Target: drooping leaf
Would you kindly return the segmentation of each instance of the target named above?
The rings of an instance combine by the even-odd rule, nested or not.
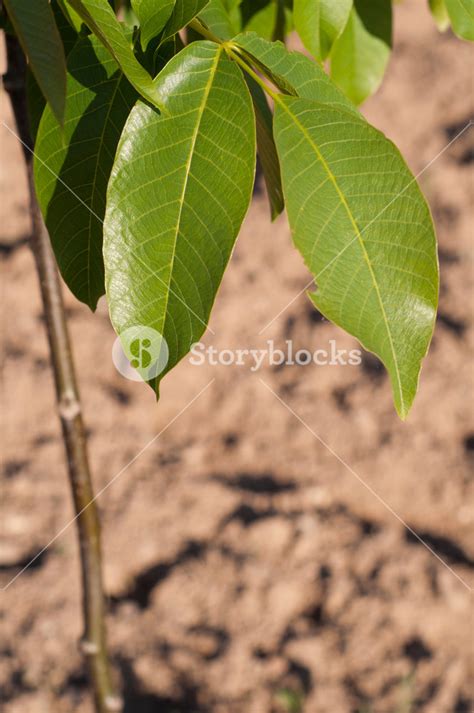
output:
[[[29,61],[29,65],[42,92],[49,103],[58,121],[62,122],[64,113],[66,86],[66,66],[65,57],[60,35],[56,25],[51,7],[48,0],[37,0],[33,3],[29,0],[5,0],[5,6],[18,38]]]
[[[162,37],[163,41],[171,37],[182,29],[195,17],[200,13],[207,4],[209,0],[176,0],[172,14],[164,29]]]
[[[35,141],[38,128],[46,103],[45,98],[30,68],[28,68],[26,78],[26,85],[27,107],[31,138]],[[72,24],[70,23],[65,14],[66,9],[66,4],[65,0],[52,0],[51,5],[62,42],[66,59],[71,51],[78,39],[78,33]]]
[[[107,184],[120,134],[137,95],[109,53],[97,39],[87,37],[79,40],[69,56],[66,108],[64,127],[61,131],[51,111],[46,108],[39,127],[35,149],[35,180],[37,195],[48,229],[58,264],[65,282],[78,299],[95,309],[98,298],[104,293],[104,276],[102,252],[102,236]]]
[[[448,13],[446,7],[445,0],[429,0],[430,9],[437,26],[439,30],[443,32],[448,29],[450,25],[450,21]]]
[[[132,110],[121,137],[108,189],[106,218],[104,228],[104,252],[106,284],[111,319],[118,335],[131,326],[140,325],[153,328],[166,338],[170,354],[167,371],[181,359],[206,328],[210,310],[251,196],[255,162],[255,127],[250,96],[239,67],[227,58],[222,47],[210,42],[194,42],[174,57],[158,76],[167,111],[161,114],[140,100]]]
[[[332,0],[294,0],[294,18],[295,28],[307,50],[315,57],[320,60],[326,59],[334,42],[342,33],[347,22],[352,5],[352,0],[340,0],[336,2]]]
[[[438,277],[435,237],[429,210],[417,184],[395,146],[373,127],[348,112],[305,99],[280,96],[275,109],[275,139],[280,158],[285,201],[294,241],[315,279],[318,289],[311,297],[317,308],[329,319],[357,337],[365,348],[375,353],[385,365],[390,375],[396,408],[402,419],[407,415],[416,392],[421,362],[426,353],[433,330],[437,301]]]
[[[331,54],[331,77],[351,100],[358,105],[377,90],[381,82],[387,66],[391,50],[392,12],[391,0],[354,0],[354,5],[343,33],[334,43]]]
[[[454,32],[460,37],[466,40],[474,41],[474,4],[473,0],[445,0],[446,7]]]
[[[245,51],[248,57],[254,60],[257,66],[282,92],[303,97],[336,106],[340,106],[360,117],[359,112],[342,92],[330,79],[321,67],[315,62],[298,52],[290,51],[280,42],[270,42],[253,33],[243,33],[234,38],[233,43]]]
[[[107,0],[69,0],[69,4],[73,7],[86,24],[90,28],[112,55],[129,81],[137,90],[141,94],[158,108],[162,107],[159,93],[156,89],[156,84],[146,70],[140,65],[133,52],[132,43],[128,38],[123,28],[120,24]]]
[[[255,113],[256,123],[257,148],[270,204],[272,221],[284,210],[284,204],[279,161],[273,136],[273,116],[264,93],[262,89],[253,78],[247,75],[246,80],[250,90]]]
[[[140,24],[140,37],[142,48],[145,50],[149,42],[161,32],[172,14],[175,4],[175,0],[163,0],[159,3],[155,0],[132,0],[131,4]]]

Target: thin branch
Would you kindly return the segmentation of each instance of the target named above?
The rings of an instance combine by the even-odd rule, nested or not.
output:
[[[109,713],[123,710],[121,698],[116,694],[112,682],[107,651],[105,619],[105,605],[102,581],[101,562],[100,525],[91,481],[82,415],[64,309],[60,280],[48,233],[42,218],[34,189],[32,158],[32,143],[28,121],[25,82],[25,59],[16,38],[6,35],[8,67],[4,80],[4,86],[10,97],[19,135],[24,145],[23,149],[27,172],[32,226],[31,245],[39,280],[56,389],[58,412],[61,422],[69,475],[75,510],[78,514],[77,523],[80,549],[83,595],[84,632],[81,647],[88,663],[97,713]]]

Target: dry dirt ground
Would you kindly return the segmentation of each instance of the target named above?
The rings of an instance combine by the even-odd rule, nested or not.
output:
[[[108,622],[114,667],[125,691],[127,713],[469,713],[472,709],[471,604],[469,588],[474,582],[472,368],[472,190],[473,132],[471,128],[435,159],[471,118],[472,49],[451,35],[438,35],[422,0],[408,0],[396,8],[395,50],[383,89],[363,107],[368,118],[398,144],[415,174],[431,164],[419,179],[433,209],[439,237],[442,280],[440,313],[433,346],[424,367],[419,395],[407,423],[400,423],[393,409],[388,380],[373,358],[365,356],[362,366],[265,368],[252,374],[247,367],[195,367],[185,360],[164,382],[158,407],[148,389],[121,378],[109,358],[114,337],[103,303],[95,316],[66,295],[88,429],[91,458],[97,490],[123,471],[99,499],[103,523],[106,589],[111,604]],[[3,466],[0,573],[4,585],[63,527],[73,514],[67,485],[37,287],[31,257],[25,242],[29,228],[21,155],[17,141],[1,126],[2,217],[0,226],[3,279]],[[81,633],[77,544],[71,526],[1,596],[1,682],[4,713],[92,713],[77,641]],[[291,337],[298,348],[327,348],[331,338],[342,348],[357,344],[315,314],[303,293],[259,336],[259,331],[303,289],[309,276],[290,244],[285,219],[270,225],[261,189],[250,211],[217,300],[206,342],[221,348],[260,347],[271,337],[278,347]],[[11,126],[10,110],[4,101],[3,115]],[[215,382],[188,406],[212,378]]]

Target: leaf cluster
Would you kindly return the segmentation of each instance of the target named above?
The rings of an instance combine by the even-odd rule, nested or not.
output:
[[[73,293],[94,311],[99,297],[106,292],[112,323],[118,334],[135,325],[149,326],[164,335],[170,351],[165,374],[185,355],[206,329],[213,302],[251,199],[257,153],[262,166],[273,219],[286,208],[293,239],[318,287],[310,296],[317,309],[380,357],[390,374],[395,404],[404,419],[415,397],[421,363],[430,342],[437,307],[438,273],[435,237],[429,210],[416,182],[394,144],[364,119],[355,106],[377,88],[386,67],[391,45],[391,2],[363,0],[134,0],[118,9],[106,0],[4,0],[9,19],[27,54],[31,71],[29,86],[32,127],[35,133],[35,186],[62,276]],[[439,24],[444,11],[459,35],[469,38],[472,27],[457,0],[436,0],[431,6]],[[282,41],[294,27],[311,56],[288,50]],[[321,63],[329,60],[329,76]],[[158,392],[159,378],[150,384]]]

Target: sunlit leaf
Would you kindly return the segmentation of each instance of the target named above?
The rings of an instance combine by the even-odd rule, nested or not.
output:
[[[173,58],[159,76],[160,90],[164,98],[166,113],[162,115],[140,100],[133,109],[122,134],[110,180],[104,229],[104,253],[107,293],[112,323],[119,334],[131,326],[141,325],[153,328],[164,336],[168,344],[170,355],[167,371],[181,359],[205,330],[215,296],[251,197],[255,163],[255,128],[250,96],[241,72],[235,63],[228,59],[222,47],[210,42],[194,42]]]
[[[311,297],[316,307],[329,319],[357,338],[365,348],[375,353],[385,365],[390,375],[396,408],[402,418],[406,417],[416,393],[420,368],[432,335],[437,305],[438,274],[435,238],[429,210],[417,184],[394,145],[366,122],[345,111],[305,99],[279,96],[275,112],[275,139],[280,158],[286,206],[294,241],[315,279],[317,290]]]
[[[467,40],[474,41],[474,4],[473,0],[445,0],[446,8],[450,19],[452,27],[455,33],[462,38]]]

